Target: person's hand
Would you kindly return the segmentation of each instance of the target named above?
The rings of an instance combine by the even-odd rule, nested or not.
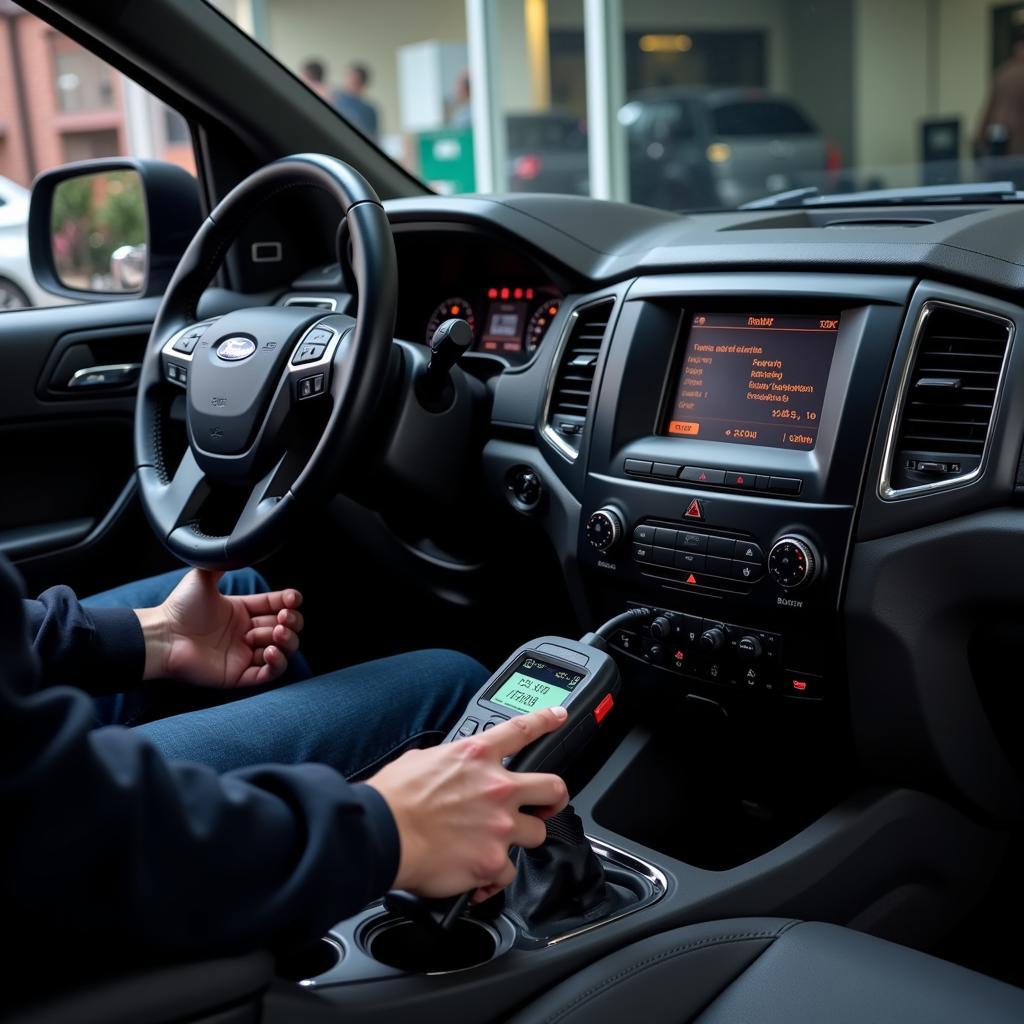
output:
[[[510,772],[502,766],[501,760],[562,725],[567,715],[562,707],[553,707],[514,718],[475,736],[423,750],[410,750],[367,781],[383,795],[395,819],[401,842],[400,866],[393,886],[428,897],[447,897],[475,889],[474,902],[479,902],[508,886],[516,871],[508,855],[509,846],[537,847],[546,840],[544,819],[564,808],[569,800],[564,781],[552,774]],[[531,807],[534,813],[523,813],[522,807]]]
[[[217,588],[222,574],[196,569],[189,572],[159,607],[135,610],[143,629],[146,651],[144,678],[172,678],[202,686],[221,688],[247,687],[267,683],[279,677],[287,667],[288,657],[297,650],[304,617],[298,610],[303,600],[299,591],[291,589],[254,595],[224,596]]]

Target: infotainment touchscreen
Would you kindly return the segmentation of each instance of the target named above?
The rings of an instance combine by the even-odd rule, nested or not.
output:
[[[664,422],[663,433],[677,437],[806,450],[815,447],[822,405],[839,329],[839,317],[800,315],[697,313],[692,317],[678,378]]]

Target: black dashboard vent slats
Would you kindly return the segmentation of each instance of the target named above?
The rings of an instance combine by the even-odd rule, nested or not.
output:
[[[595,378],[595,374],[600,353],[614,306],[614,299],[607,299],[586,305],[574,311],[564,347],[559,357],[550,389],[545,422],[545,433],[562,453],[573,459],[578,453]]]
[[[882,486],[883,496],[891,498],[953,484],[961,484],[980,472],[1014,326],[1010,320],[987,313],[938,302],[926,304],[919,320],[910,369],[904,382],[899,417],[892,431]]]

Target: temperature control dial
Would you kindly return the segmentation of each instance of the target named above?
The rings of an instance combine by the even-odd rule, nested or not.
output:
[[[590,517],[586,525],[586,535],[589,542],[593,547],[602,552],[607,552],[616,546],[622,537],[624,528],[622,520],[617,512],[612,509],[605,507],[594,512]]]
[[[816,578],[820,569],[820,559],[813,545],[804,538],[796,536],[785,536],[773,545],[768,558],[768,572],[772,579],[783,588],[793,590],[807,586]]]

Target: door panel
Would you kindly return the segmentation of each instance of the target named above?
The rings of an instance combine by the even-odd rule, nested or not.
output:
[[[19,566],[31,593],[56,582],[66,582],[86,593],[168,564],[134,502],[132,435],[134,387],[113,377],[113,384],[68,386],[78,370],[140,362],[158,303],[156,299],[117,301],[11,312],[0,315],[0,549]]]

